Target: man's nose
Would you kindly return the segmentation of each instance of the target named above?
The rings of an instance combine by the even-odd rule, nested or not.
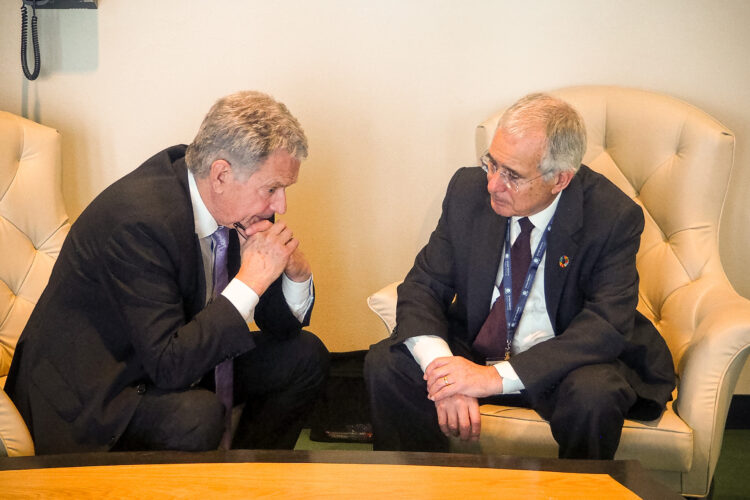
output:
[[[488,191],[490,192],[507,191],[508,189],[507,185],[502,175],[498,172],[494,174],[488,174]]]
[[[285,189],[277,189],[274,193],[271,200],[271,207],[273,211],[277,214],[284,214],[287,208],[286,201],[286,196]]]

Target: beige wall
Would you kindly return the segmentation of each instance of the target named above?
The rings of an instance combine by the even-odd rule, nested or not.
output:
[[[314,265],[318,296],[312,327],[332,350],[364,349],[385,332],[365,304],[365,297],[376,288],[403,277],[437,220],[445,185],[456,167],[473,163],[473,127],[488,115],[526,92],[580,84],[615,84],[656,90],[689,101],[718,118],[737,134],[736,167],[722,227],[722,256],[732,282],[743,295],[750,297],[746,250],[750,245],[750,153],[750,2],[705,0],[617,1],[383,0],[379,1],[327,0],[218,2],[214,0],[100,0],[99,10],[39,11],[43,65],[42,77],[32,84],[23,79],[18,57],[20,30],[18,0],[0,0],[0,107],[57,128],[63,133],[64,189],[70,214],[75,218],[100,190],[165,146],[191,140],[206,110],[217,97],[242,88],[262,89],[284,101],[307,129],[312,151],[290,196],[289,222]]]

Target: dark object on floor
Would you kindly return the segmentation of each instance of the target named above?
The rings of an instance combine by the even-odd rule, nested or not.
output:
[[[314,441],[327,442],[348,442],[367,443],[372,442],[372,428],[370,422],[369,405],[363,375],[363,367],[366,350],[340,353],[331,353],[330,376],[327,384],[311,418],[310,425],[310,439]]]
[[[725,429],[750,429],[750,395],[736,395],[733,396],[728,413]]]

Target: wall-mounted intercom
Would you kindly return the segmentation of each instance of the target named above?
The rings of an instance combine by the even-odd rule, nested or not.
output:
[[[97,9],[98,0],[37,0],[37,8],[46,9]],[[31,5],[33,0],[24,0],[24,4]]]
[[[38,77],[40,70],[40,58],[36,9],[78,9],[82,8],[89,9],[96,9],[98,0],[22,0],[21,13],[22,24],[21,35],[21,60],[23,72],[27,79],[34,80]],[[28,21],[27,5],[32,7],[31,29],[31,33],[34,56],[34,69],[32,73],[29,69],[27,59]]]

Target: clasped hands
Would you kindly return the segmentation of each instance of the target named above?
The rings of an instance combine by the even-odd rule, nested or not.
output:
[[[295,239],[291,230],[283,221],[272,222],[267,220],[262,220],[251,225],[244,229],[237,229],[243,239],[241,246],[242,263],[236,277],[252,288],[260,297],[283,272],[294,282],[303,282],[311,277],[311,269],[307,260],[299,249],[299,240]]]
[[[435,358],[426,368],[424,378],[427,384],[428,398],[435,403],[440,429],[447,436],[456,436],[464,440],[478,441],[481,428],[481,419],[479,411],[478,398],[502,393],[502,379],[494,367],[479,365],[459,356]]]

